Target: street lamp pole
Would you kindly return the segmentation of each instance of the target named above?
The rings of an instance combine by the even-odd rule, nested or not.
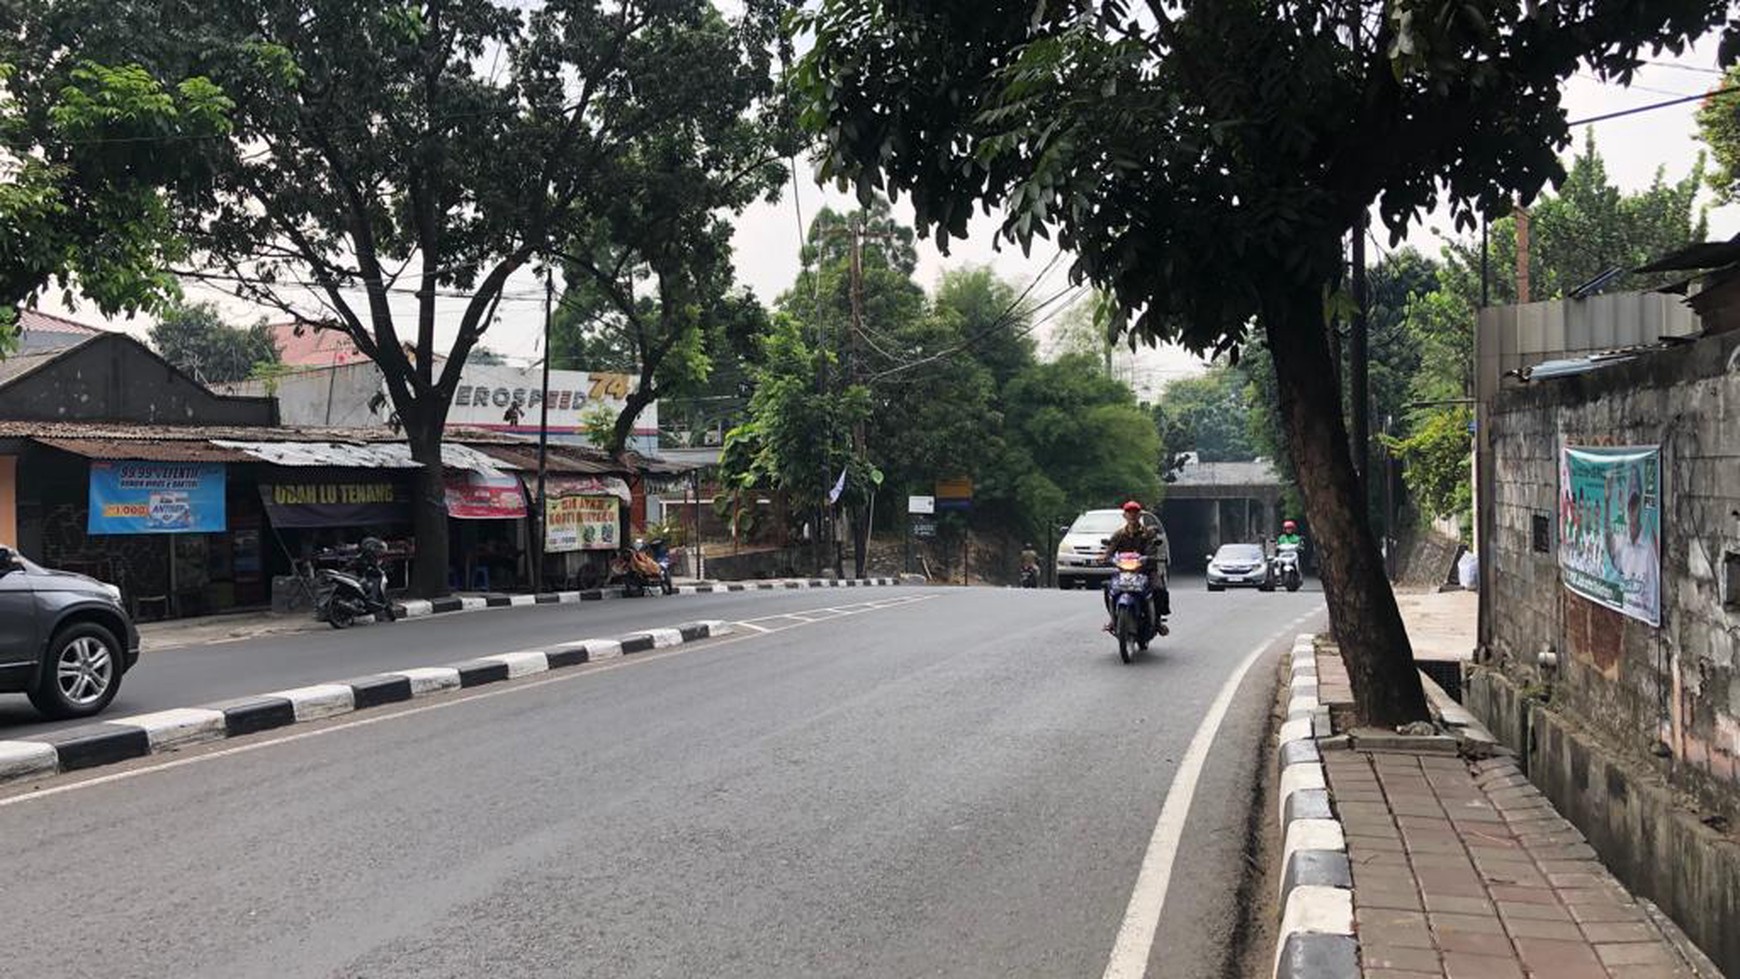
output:
[[[536,531],[533,552],[536,556],[534,568],[534,591],[543,592],[547,508],[546,501],[547,450],[551,326],[553,314],[553,269],[546,266],[546,298],[543,329],[543,357],[540,404],[536,514],[533,524]]]

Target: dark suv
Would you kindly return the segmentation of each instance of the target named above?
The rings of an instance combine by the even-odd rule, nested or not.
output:
[[[114,699],[123,675],[138,659],[139,635],[123,606],[119,588],[82,575],[45,569],[17,555],[10,547],[0,545],[0,693],[25,692],[39,711],[54,718],[84,717],[100,712]]]

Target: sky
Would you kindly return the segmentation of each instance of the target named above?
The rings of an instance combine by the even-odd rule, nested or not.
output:
[[[816,186],[805,163],[799,160],[799,171],[778,203],[756,203],[737,218],[734,242],[738,281],[768,303],[788,289],[797,276],[802,228],[824,203],[839,208],[852,207],[851,197]],[[1572,149],[1581,147],[1584,129],[1592,129],[1612,180],[1625,191],[1646,189],[1661,168],[1669,179],[1679,179],[1691,169],[1703,145],[1696,139],[1695,102],[1574,128]],[[1573,120],[1702,93],[1721,81],[1715,65],[1717,38],[1711,34],[1682,56],[1663,55],[1639,71],[1629,90],[1582,74],[1567,80],[1564,106]],[[1031,256],[996,238],[997,219],[981,215],[969,227],[969,238],[955,241],[946,256],[930,240],[920,240],[917,279],[930,290],[945,270],[988,264],[998,275],[1024,288],[1043,273],[1057,251],[1038,241]],[[527,271],[510,280],[497,318],[482,343],[514,360],[530,362],[541,357],[542,284]],[[1118,370],[1150,401],[1167,380],[1200,372],[1205,364],[1181,349],[1163,348],[1119,355]],[[280,321],[283,315],[246,305],[202,285],[186,286],[190,299],[216,302],[239,323],[263,316]],[[1445,214],[1428,215],[1411,230],[1407,243],[1435,256],[1451,224]],[[1721,240],[1740,232],[1740,206],[1710,209],[1710,237]],[[1030,292],[1033,297],[1048,297],[1066,286],[1067,255]],[[438,308],[438,318],[450,324],[457,320],[465,301],[447,298]],[[150,320],[136,319],[111,325],[143,336]],[[397,297],[403,322],[411,319],[410,297]],[[910,222],[910,208],[897,201],[896,215]],[[96,318],[90,310],[70,313],[89,323]],[[1383,250],[1368,249],[1369,260],[1379,261]],[[1050,324],[1038,332],[1043,350]],[[43,308],[68,312],[50,301]]]

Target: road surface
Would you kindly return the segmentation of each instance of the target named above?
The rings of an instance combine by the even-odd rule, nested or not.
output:
[[[1220,976],[1234,926],[1252,771],[1274,688],[1273,658],[1255,658],[1204,755],[1181,832],[1156,832],[1181,763],[1222,689],[1256,649],[1292,632],[1321,606],[1321,595],[1178,592],[1174,635],[1129,667],[1119,663],[1093,593],[900,588],[636,603],[586,610],[585,636],[700,617],[749,620],[733,637],[191,749],[0,792],[0,831],[8,856],[0,899],[5,975],[278,977],[1101,976],[1118,960],[1152,976]],[[571,633],[558,608],[464,615],[351,633],[424,665],[531,646]],[[281,658],[321,658],[325,636],[212,646],[275,671]],[[1157,887],[1166,902],[1151,944],[1129,941],[1131,906],[1150,907]],[[1154,855],[1175,850],[1168,879],[1153,880]],[[156,697],[148,655],[137,696]],[[846,615],[819,610],[869,602]]]

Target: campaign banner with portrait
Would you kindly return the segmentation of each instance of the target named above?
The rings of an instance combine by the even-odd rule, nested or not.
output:
[[[226,499],[226,469],[223,463],[205,463],[93,460],[90,464],[87,534],[217,533],[227,530]]]
[[[1598,447],[1562,445],[1560,455],[1560,513],[1559,560],[1562,579],[1570,591],[1658,628],[1661,620],[1661,455],[1659,446]]]

